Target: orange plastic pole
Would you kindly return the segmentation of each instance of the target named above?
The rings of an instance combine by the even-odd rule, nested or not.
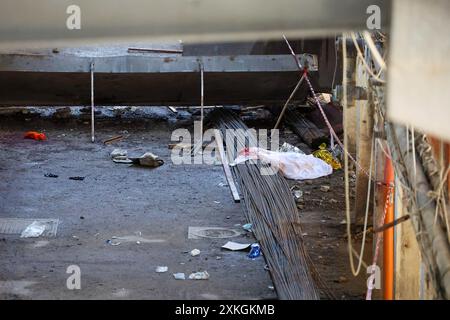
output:
[[[393,300],[394,290],[393,291],[394,281],[394,228],[388,228],[383,233],[383,296],[384,300]],[[387,205],[385,219],[384,223],[386,224],[394,221],[394,188],[389,193],[389,187],[386,187],[385,195],[386,205]],[[387,186],[393,186],[394,180],[394,169],[391,160],[386,157],[385,168],[385,174],[384,178]]]

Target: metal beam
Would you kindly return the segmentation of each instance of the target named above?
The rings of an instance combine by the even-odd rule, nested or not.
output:
[[[199,105],[200,95],[198,88],[200,80],[199,65],[203,66],[209,84],[205,89],[205,105],[224,104],[241,104],[271,102],[275,103],[286,98],[299,79],[298,70],[291,56],[287,55],[261,56],[162,57],[125,56],[113,57],[97,57],[93,58],[72,56],[0,55],[0,105],[7,106],[33,105],[37,106],[90,105],[90,64],[95,63],[95,105]],[[317,57],[305,54],[300,56],[304,63],[308,63],[312,72],[317,71]]]
[[[137,40],[156,40],[154,39],[193,41],[261,40],[278,39],[282,33],[291,37],[320,36],[331,35],[347,30],[356,30],[365,29],[368,16],[367,9],[370,5],[380,6],[382,27],[388,27],[390,18],[390,1],[382,0],[287,0],[270,1],[250,0],[191,0],[187,1],[173,0],[98,0],[94,1],[88,0],[2,0],[0,14],[0,48],[46,47],[70,45],[75,47],[80,44]],[[71,14],[66,12],[70,5],[77,5],[80,9],[80,29],[69,29],[66,23]]]

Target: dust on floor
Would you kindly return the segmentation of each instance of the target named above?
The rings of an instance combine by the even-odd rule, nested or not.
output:
[[[249,233],[230,239],[188,239],[188,226],[237,228],[246,223],[240,204],[233,203],[221,166],[199,165],[173,165],[170,160],[169,144],[171,129],[166,123],[158,122],[123,123],[111,122],[97,124],[97,143],[90,143],[90,126],[77,122],[58,124],[37,120],[32,123],[2,123],[0,137],[1,160],[0,167],[0,217],[29,218],[54,218],[60,220],[57,236],[52,238],[21,238],[17,235],[2,235],[0,243],[0,299],[259,299],[271,299],[276,297],[275,292],[268,287],[272,285],[269,273],[264,270],[264,258],[250,260],[244,252],[225,251],[220,247],[229,240],[252,243],[254,239]],[[116,146],[137,154],[150,151],[162,157],[166,161],[162,167],[151,169],[113,163],[108,155]],[[81,268],[81,290],[67,290],[67,268],[72,264]],[[205,270],[211,275],[209,280],[174,280],[173,273],[184,272],[187,277],[190,273]],[[44,142],[23,139],[23,131],[31,129],[44,130],[49,139]],[[106,147],[100,141],[118,134],[125,134],[127,139]],[[116,246],[106,243],[114,237],[138,236],[131,241],[115,240]],[[155,273],[156,266],[168,266],[168,273]],[[195,248],[202,252],[193,258],[188,252]],[[84,181],[69,180],[69,176],[84,176]],[[45,177],[46,173],[56,174],[58,178]]]
[[[170,160],[169,144],[173,123],[149,120],[117,121],[106,120],[97,123],[97,143],[90,143],[90,128],[87,122],[71,120],[54,122],[49,119],[13,122],[1,118],[0,147],[2,160],[0,164],[0,217],[29,218],[55,218],[61,221],[56,238],[21,239],[17,236],[2,235],[0,239],[0,299],[271,299],[276,298],[269,273],[264,270],[264,258],[251,260],[242,252],[223,251],[220,247],[228,240],[252,243],[254,238],[249,234],[230,239],[213,239],[191,240],[187,238],[188,226],[204,226],[237,228],[246,223],[241,205],[233,203],[221,166],[201,165],[173,165]],[[365,269],[357,279],[350,274],[346,249],[345,228],[340,222],[344,219],[342,173],[336,172],[332,176],[306,182],[289,182],[299,184],[304,193],[305,205],[300,211],[306,245],[317,270],[337,299],[363,299],[366,282]],[[150,151],[164,158],[165,164],[153,170],[113,163],[108,154],[116,147],[124,148],[134,155]],[[81,290],[67,290],[67,266],[77,264],[81,270]],[[175,280],[171,273],[184,272],[188,276],[191,272],[207,270],[210,275],[210,280]],[[22,139],[25,130],[44,130],[50,139],[46,143]],[[114,237],[141,237],[140,241],[125,241],[114,247],[106,242]],[[127,138],[107,147],[101,141],[119,134]],[[165,264],[170,270],[166,273],[155,273],[155,267]],[[187,252],[196,248],[202,253],[192,258]],[[329,193],[320,192],[320,185],[331,185]],[[68,180],[69,176],[85,176],[83,181]],[[301,146],[297,140],[290,135],[289,142]],[[58,178],[45,177],[46,173],[57,174]]]

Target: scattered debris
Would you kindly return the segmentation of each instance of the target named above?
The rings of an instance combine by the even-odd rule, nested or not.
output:
[[[335,158],[331,152],[327,150],[325,142],[319,145],[319,150],[317,150],[313,152],[313,156],[320,159],[324,161],[328,164],[331,165],[334,170],[342,169],[341,168],[341,163]]]
[[[220,201],[214,201],[215,204],[220,204]]]
[[[174,274],[173,275],[176,280],[185,280],[185,274],[183,273],[176,273]]]
[[[32,223],[25,228],[21,234],[20,238],[31,238],[38,237],[42,235],[46,228],[46,224],[42,222],[37,221],[33,221]]]
[[[248,232],[251,232],[252,230],[252,224],[250,223],[246,223],[248,224],[245,224],[241,227]]]
[[[321,191],[324,192],[328,192],[330,190],[330,186],[328,185],[321,185],[320,188]]]
[[[248,255],[249,258],[254,259],[260,256],[261,254],[261,249],[259,244],[257,243],[255,243],[251,245],[251,250],[249,254]]]
[[[132,162],[132,160],[128,159],[128,155],[127,150],[115,148],[110,154],[111,157],[114,162],[119,163],[124,163],[131,164]]]
[[[284,142],[279,148],[278,152],[293,152],[301,154],[306,154],[302,150],[297,147],[294,146],[286,142]]]
[[[296,203],[300,203],[300,204],[304,203],[303,192],[298,185],[295,185],[291,187],[291,190],[292,192]]]
[[[86,178],[85,177],[81,176],[73,176],[68,178],[71,180],[82,181]]]
[[[194,257],[195,256],[199,255],[201,251],[197,249],[193,249],[190,253],[190,255]]]
[[[47,140],[45,133],[42,133],[34,131],[29,131],[25,133],[24,138],[27,139],[31,139],[39,141],[42,141]]]
[[[177,109],[174,107],[170,106],[166,107],[172,112],[174,113],[178,113]]]
[[[196,272],[189,275],[189,279],[194,280],[205,280],[209,279],[210,276],[207,271],[202,271],[204,272]]]
[[[164,164],[164,161],[156,155],[150,152],[146,152],[141,156],[137,158],[130,158],[128,159],[132,160],[133,164],[138,164],[142,166],[151,167],[158,167]]]
[[[291,152],[277,152],[255,147],[248,148],[245,148],[240,151],[238,156],[231,165],[231,167],[249,160],[259,160],[263,163],[269,164],[274,170],[278,170],[287,178],[297,180],[314,179],[331,174],[333,170],[329,164],[322,160],[312,155],[308,155]]]
[[[42,236],[49,237],[55,237],[57,233],[57,229],[59,224],[59,219],[33,219],[11,218],[0,218],[0,234],[12,234],[21,235],[25,229],[29,226],[34,222],[38,222],[45,226],[45,230]]]
[[[128,153],[127,150],[121,149],[114,149],[110,155],[112,159],[115,163],[135,164],[148,167],[158,167],[164,164],[164,161],[156,155],[150,152],[145,152],[142,156],[138,157],[128,157]]]
[[[237,251],[244,250],[251,246],[251,244],[245,244],[229,241],[224,245],[223,244],[222,248],[227,249],[233,251]]]
[[[166,266],[157,266],[156,270],[154,270],[158,273],[164,273],[168,271],[168,267]]]
[[[117,246],[121,244],[122,243],[118,241],[114,241],[110,239],[106,240],[106,243],[113,246]]]
[[[58,178],[59,176],[55,174],[49,173],[44,174],[45,177],[52,178]]]
[[[270,290],[275,290],[274,286],[273,285],[269,285],[268,288]]]
[[[119,136],[115,136],[110,138],[103,141],[104,144],[106,145],[119,141],[120,141],[125,137],[122,135],[117,135]]]

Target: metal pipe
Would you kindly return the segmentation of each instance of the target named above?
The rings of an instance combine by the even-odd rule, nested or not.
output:
[[[294,96],[296,92],[297,92],[305,77],[305,74],[303,74],[294,89],[285,103],[282,110],[274,127],[274,129],[277,129],[285,112],[288,105]]]
[[[94,109],[94,62],[91,62],[90,69],[91,90],[91,141],[94,142],[95,142],[95,131],[94,114],[95,110]]]
[[[383,296],[384,300],[393,300],[394,268],[394,228],[388,228],[383,231],[383,284]],[[388,186],[385,191],[386,207],[387,205],[384,223],[386,225],[392,224],[394,221],[394,189],[390,193],[388,189],[394,182],[394,170],[391,159],[386,156],[385,169],[385,174],[384,178],[385,182]]]
[[[200,91],[201,97],[201,130],[200,132],[201,136],[200,145],[202,145],[203,141],[203,129],[204,111],[204,69],[202,63],[200,66],[201,85],[201,93]]]

